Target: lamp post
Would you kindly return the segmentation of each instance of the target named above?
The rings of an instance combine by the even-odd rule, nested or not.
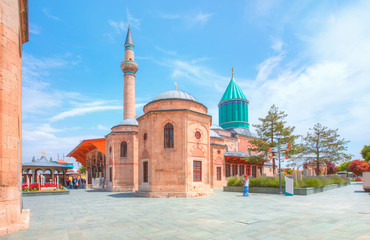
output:
[[[275,137],[278,141],[278,152],[279,168],[279,178],[280,190],[280,194],[282,194],[282,190],[281,177],[281,163],[280,154],[281,150],[280,139],[282,138],[282,134],[279,132],[277,132],[275,136]]]

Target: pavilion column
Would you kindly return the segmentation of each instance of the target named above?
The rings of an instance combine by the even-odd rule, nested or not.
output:
[[[63,170],[63,185],[66,186],[66,172],[67,171]],[[68,186],[67,185],[67,187],[68,187]]]
[[[54,171],[50,170],[52,171],[51,173],[51,177],[53,184],[54,182],[54,173],[55,169]]]

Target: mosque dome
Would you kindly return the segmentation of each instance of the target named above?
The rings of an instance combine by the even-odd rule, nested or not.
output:
[[[122,126],[138,126],[138,123],[136,119],[134,118],[129,118],[127,119],[126,119],[120,122],[118,125],[117,125],[113,127]]]
[[[171,91],[167,91],[160,94],[155,98],[152,100],[155,101],[169,99],[178,99],[189,100],[193,101],[198,102],[198,101],[195,97],[190,94],[183,91],[177,90],[169,90]]]
[[[145,105],[143,109],[144,111],[144,116],[147,112],[152,111],[172,110],[177,109],[182,110],[186,109],[190,110],[204,114],[207,114],[207,107],[197,100],[195,97],[188,93],[180,90],[175,89],[175,90],[166,91],[158,95],[151,101]],[[143,115],[139,117],[140,119]]]

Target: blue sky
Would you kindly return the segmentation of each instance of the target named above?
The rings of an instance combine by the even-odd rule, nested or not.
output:
[[[235,79],[250,101],[249,120],[251,124],[258,123],[258,118],[265,116],[273,103],[288,114],[287,123],[296,126],[296,134],[305,134],[317,121],[332,129],[338,128],[341,136],[351,141],[348,151],[359,159],[362,146],[369,143],[370,130],[368,126],[370,113],[370,1],[235,1],[231,2],[221,1],[76,1],[29,1],[29,19],[30,41],[23,46],[23,162],[31,161],[33,156],[40,157],[42,151],[55,159],[59,156],[66,155],[83,139],[103,137],[109,133],[111,127],[123,119],[123,75],[120,69],[120,63],[124,58],[124,44],[128,23],[131,23],[136,59],[140,67],[136,75],[136,93],[137,115],[141,113],[143,105],[162,92],[173,89],[176,81],[179,89],[190,93],[207,106],[214,123],[218,123],[217,105],[231,78],[231,68],[234,67]]]

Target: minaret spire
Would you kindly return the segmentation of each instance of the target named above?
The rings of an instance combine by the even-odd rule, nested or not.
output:
[[[234,77],[234,72],[232,67],[232,80]]]
[[[134,60],[134,46],[132,38],[130,25],[129,24],[125,44],[125,56],[124,61],[121,62],[121,69],[124,74],[124,119],[135,118],[135,75],[138,69],[138,64]]]
[[[125,45],[129,44],[132,45],[133,45],[133,42],[131,32],[130,24],[129,23],[128,30],[126,38]]]

